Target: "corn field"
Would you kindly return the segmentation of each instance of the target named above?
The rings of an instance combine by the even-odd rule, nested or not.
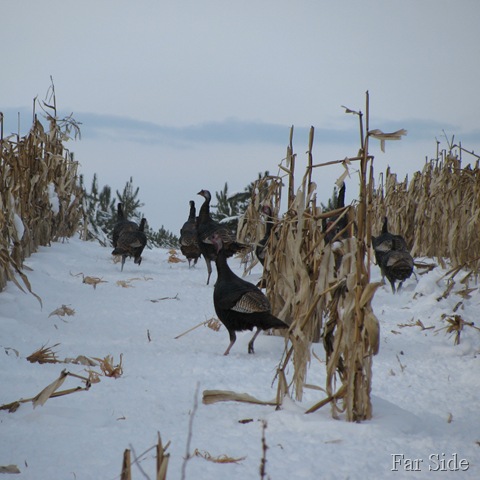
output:
[[[403,234],[415,257],[433,257],[443,264],[448,260],[453,268],[468,268],[477,278],[480,267],[480,174],[478,156],[475,164],[462,167],[462,147],[454,146],[435,159],[426,162],[423,170],[402,181],[389,169],[380,176],[379,186],[375,186],[374,158],[368,154],[369,137],[382,141],[402,138],[404,130],[388,134],[368,128],[368,93],[365,114],[346,109],[360,120],[360,149],[357,157],[315,165],[313,159],[314,128],[311,128],[306,168],[297,186],[297,157],[293,148],[293,126],[285,159],[280,166],[280,175],[263,177],[253,190],[251,202],[239,224],[238,237],[242,243],[257,244],[264,234],[264,226],[260,220],[260,206],[267,204],[271,207],[275,224],[268,242],[262,281],[274,314],[289,324],[288,341],[278,368],[277,405],[286,394],[302,399],[311,360],[312,342],[323,342],[326,354],[326,396],[308,411],[314,411],[330,403],[334,417],[344,415],[349,421],[359,421],[371,418],[370,389],[373,356],[379,351],[379,325],[370,303],[380,283],[370,283],[371,253],[371,236],[380,233],[382,220],[387,215],[391,231]],[[41,107],[48,123],[47,131],[34,111],[32,125],[28,134],[4,136],[3,116],[0,112],[0,204],[0,291],[10,279],[20,288],[33,293],[23,268],[23,261],[40,246],[74,235],[83,219],[82,192],[78,180],[78,164],[63,143],[79,133],[79,127],[71,117],[58,119],[53,88],[50,105],[44,102]],[[359,199],[351,204],[325,213],[318,203],[316,185],[312,178],[316,168],[342,167],[338,182],[343,181],[351,164],[359,164]],[[346,218],[346,227],[337,234],[342,246],[325,240],[327,219],[336,222]],[[279,214],[283,196],[287,206],[285,214]],[[294,370],[289,379],[290,363]]]
[[[415,257],[434,257],[441,263],[448,258],[453,268],[464,267],[478,275],[480,267],[480,238],[478,234],[480,230],[480,170],[478,156],[474,155],[477,159],[474,165],[468,164],[463,169],[460,147],[445,151],[436,159],[428,161],[421,172],[414,173],[410,181],[406,178],[399,182],[396,175],[389,170],[381,178],[380,184],[374,193],[372,205],[373,216],[376,220],[373,228],[376,233],[380,231],[383,217],[387,216],[393,231],[402,232]]]
[[[34,111],[33,123],[28,134],[22,137],[15,135],[5,137],[3,127],[3,114],[0,113],[0,179],[1,183],[0,200],[0,227],[2,234],[0,240],[0,291],[4,288],[8,280],[14,281],[19,287],[23,288],[16,278],[14,271],[20,276],[25,287],[31,291],[28,279],[22,269],[23,261],[41,246],[49,245],[53,241],[73,235],[78,228],[82,215],[82,192],[78,183],[78,163],[73,160],[73,156],[63,145],[70,138],[70,134],[79,135],[78,126],[72,118],[58,119],[55,104],[49,105],[44,103],[42,107],[48,123],[47,131]],[[54,91],[52,97],[54,101]]]
[[[293,150],[293,126],[284,164],[280,167],[287,179],[288,209],[276,223],[268,242],[263,278],[274,314],[289,324],[289,339],[278,369],[278,381],[277,402],[279,406],[285,394],[293,395],[301,401],[307,380],[308,365],[311,361],[311,343],[320,341],[326,318],[329,333],[323,337],[327,354],[327,401],[332,403],[334,415],[346,411],[348,419],[354,421],[371,418],[370,390],[371,382],[371,357],[378,352],[379,333],[378,322],[373,313],[370,303],[377,285],[371,286],[365,244],[367,226],[371,225],[367,208],[367,198],[372,198],[371,167],[373,158],[368,155],[367,142],[362,145],[363,155],[348,161],[358,161],[361,166],[361,192],[359,201],[355,208],[348,206],[325,214],[317,203],[316,185],[312,180],[313,169],[323,165],[313,165],[312,149],[315,129],[310,130],[307,168],[298,188],[295,187],[295,171],[296,155]],[[267,191],[271,197],[259,199],[254,195],[251,210],[247,210],[246,216],[253,213],[253,219],[247,218],[239,224],[240,241],[258,237],[258,205],[267,203],[277,208],[283,182],[270,179],[270,188],[255,187],[254,192]],[[334,247],[334,242],[325,242],[325,219],[338,219],[344,216],[348,219],[346,227],[336,235],[347,235],[340,250]],[[295,371],[291,379],[287,379],[287,368],[291,361]],[[352,235],[354,223],[357,231],[356,237]],[[337,379],[342,383],[337,387]]]
[[[365,121],[361,112],[345,109],[360,119],[360,148],[358,157],[314,165],[312,155],[314,132],[312,127],[307,155],[307,166],[299,187],[295,188],[296,155],[293,151],[293,126],[286,157],[280,166],[281,176],[262,180],[268,183],[268,188],[261,184],[255,189],[251,204],[239,226],[239,240],[259,242],[264,232],[258,213],[262,204],[274,206],[275,225],[268,242],[262,282],[272,306],[273,313],[290,325],[285,351],[278,368],[277,404],[280,405],[284,395],[293,395],[301,401],[304,388],[308,387],[307,373],[311,360],[311,343],[322,341],[326,351],[326,397],[313,406],[307,414],[330,403],[333,417],[344,415],[347,420],[358,421],[372,418],[370,395],[373,356],[379,351],[379,323],[370,305],[376,290],[382,283],[370,283],[370,268],[372,263],[371,238],[381,231],[383,219],[387,215],[391,230],[404,236],[414,256],[435,257],[442,263],[448,259],[453,268],[465,267],[477,275],[480,264],[479,238],[480,186],[479,165],[461,167],[461,159],[453,148],[439,158],[426,162],[423,171],[414,173],[412,180],[397,181],[397,176],[388,169],[380,178],[379,186],[375,187],[373,159],[368,153],[368,138],[380,139],[383,150],[385,141],[398,140],[407,132],[403,130],[387,134],[368,128],[368,92]],[[359,162],[359,199],[347,207],[324,213],[317,203],[316,184],[311,180],[314,168],[335,165],[344,166],[346,171],[353,162]],[[340,248],[326,242],[325,219],[348,218]],[[278,215],[282,189],[286,190],[287,208],[282,217]],[[293,364],[293,374],[287,375],[289,364]],[[338,186],[345,177],[345,171],[339,177]],[[258,192],[268,192],[260,199]]]

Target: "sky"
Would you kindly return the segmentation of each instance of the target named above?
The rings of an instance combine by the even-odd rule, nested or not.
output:
[[[45,100],[53,77],[59,115],[72,115],[81,125],[82,139],[69,143],[88,185],[96,172],[100,183],[121,191],[130,177],[139,189],[148,223],[154,230],[162,226],[176,233],[188,216],[188,200],[201,201],[198,190],[220,191],[227,181],[230,192],[241,191],[261,172],[277,173],[279,163],[284,159],[292,124],[299,179],[303,176],[310,126],[315,127],[314,163],[321,163],[356,155],[359,145],[358,119],[345,113],[342,105],[365,112],[366,92],[370,95],[370,127],[389,132],[404,128],[409,132],[401,141],[388,143],[384,154],[373,139],[369,150],[374,156],[377,177],[388,165],[401,176],[421,169],[426,157],[435,157],[437,139],[445,149],[452,140],[480,153],[478,78],[480,73],[480,43],[477,38],[480,4],[477,0],[368,1],[215,1],[114,1],[26,0],[2,5],[2,17],[19,20],[3,22],[0,39],[4,48],[0,81],[0,109],[4,114],[4,134],[29,130],[33,99]],[[344,172],[340,166],[317,169],[314,178],[327,201],[332,194],[334,181]],[[347,201],[354,200],[358,182],[354,166],[347,182]]]
[[[132,479],[155,479],[155,452],[151,450],[160,436],[170,455],[167,480],[236,480],[270,478],[274,480],[351,480],[446,479],[477,480],[480,476],[480,417],[479,413],[480,335],[477,323],[480,291],[465,270],[455,276],[439,266],[405,281],[400,293],[393,295],[388,284],[377,289],[371,305],[380,324],[380,350],[372,361],[372,419],[359,423],[347,422],[342,414],[334,420],[329,404],[308,415],[306,411],[325,398],[326,375],[325,352],[322,342],[312,345],[312,355],[302,401],[287,396],[278,410],[273,406],[227,401],[206,405],[202,401],[204,391],[219,390],[245,393],[267,403],[277,396],[276,370],[284,357],[285,340],[280,336],[260,334],[255,342],[255,355],[246,353],[253,332],[240,332],[228,356],[223,355],[230,339],[223,325],[217,331],[203,324],[214,317],[213,292],[216,269],[207,287],[205,261],[189,269],[187,262],[169,262],[169,251],[156,248],[144,251],[140,267],[128,258],[121,273],[119,263],[114,263],[110,248],[72,238],[43,247],[24,261],[31,288],[42,300],[22,291],[11,281],[1,293],[0,325],[0,407],[24,399],[16,412],[0,409],[0,469],[10,465],[21,473],[4,479],[37,480],[81,480],[88,479],[119,480],[124,450],[131,449]],[[85,378],[90,370],[100,374],[88,391],[75,391],[34,406],[30,400],[58,379],[62,371]],[[60,363],[30,363],[26,358],[43,346],[51,348]],[[99,361],[109,356],[114,367],[120,365],[118,379],[102,375]],[[455,346],[455,332],[446,332],[454,315],[476,326],[465,325]],[[86,386],[80,377],[68,376],[57,392]],[[262,456],[262,430],[267,444],[265,477],[258,472]],[[245,270],[238,257],[228,259],[233,272],[241,276]],[[255,285],[262,275],[259,263],[245,279]],[[372,265],[372,283],[382,280],[378,266]],[[208,457],[237,459],[236,463],[206,461]],[[295,370],[292,363],[285,371],[289,383]],[[193,457],[185,462],[187,450]]]

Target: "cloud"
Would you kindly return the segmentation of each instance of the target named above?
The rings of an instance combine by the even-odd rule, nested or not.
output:
[[[229,118],[221,121],[214,121],[184,126],[177,126],[159,125],[155,123],[136,120],[126,117],[118,117],[106,115],[99,115],[87,113],[77,115],[83,124],[82,129],[86,138],[120,138],[135,142],[162,144],[179,148],[183,148],[198,144],[232,144],[236,145],[257,144],[285,144],[289,137],[290,125],[284,125],[254,121],[245,121],[233,118]],[[295,128],[295,134],[304,137],[308,137],[308,129],[304,127]]]
[[[232,118],[184,126],[172,126],[134,119],[129,117],[87,112],[73,113],[74,118],[81,123],[82,138],[86,140],[124,141],[154,145],[162,145],[182,149],[189,148],[196,145],[217,144],[245,145],[252,144],[266,144],[285,145],[288,141],[291,125],[284,125],[259,121],[248,121]],[[415,119],[411,118],[402,120],[381,120],[375,124],[371,121],[371,128],[378,128],[385,132],[395,131],[403,128],[407,130],[409,141],[433,141],[437,138],[442,141],[455,137],[455,141],[461,141],[466,145],[480,145],[480,130],[464,131],[452,124],[443,124],[435,120]],[[338,145],[351,145],[358,141],[358,128],[353,122],[350,128],[315,127],[315,139],[319,142]],[[21,118],[20,131],[23,136],[30,127],[32,113],[26,107],[17,109],[11,108],[4,110],[4,135],[18,131],[18,118]],[[307,144],[310,127],[294,125],[295,139],[301,139]],[[68,116],[71,112],[62,112],[59,116]]]
[[[236,145],[259,144],[266,144],[285,145],[288,141],[291,125],[285,125],[256,121],[247,121],[231,118],[220,121],[214,121],[184,126],[178,126],[160,125],[153,122],[138,120],[129,117],[85,112],[73,113],[75,120],[81,123],[82,138],[86,140],[96,140],[101,139],[113,141],[119,140],[153,145],[160,144],[178,148],[187,148],[194,145],[209,144],[231,144]],[[17,133],[18,129],[17,122],[18,114],[22,120],[20,130],[21,135],[25,135],[30,127],[32,113],[27,108],[9,109],[4,110],[5,126],[4,131],[10,133]],[[325,128],[315,128],[315,136],[331,143],[350,143],[356,140],[357,131]],[[308,140],[310,127],[300,126],[294,126],[294,132],[295,138]],[[71,112],[60,112],[58,116],[66,116]]]

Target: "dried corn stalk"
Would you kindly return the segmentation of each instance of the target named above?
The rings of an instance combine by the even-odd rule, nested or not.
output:
[[[49,127],[46,131],[35,113],[32,127],[26,136],[13,135],[8,137],[3,137],[3,115],[0,113],[0,182],[2,186],[0,190],[0,275],[0,291],[4,288],[6,281],[11,280],[21,289],[20,283],[15,279],[15,274],[19,275],[28,290],[32,293],[28,280],[22,269],[24,259],[29,256],[41,245],[48,245],[52,241],[71,236],[76,232],[82,217],[82,190],[78,181],[78,162],[73,160],[73,156],[64,146],[64,142],[70,138],[79,134],[78,124],[70,117],[63,119],[57,117],[53,87],[52,85],[53,102],[46,103],[34,102],[43,109]]]
[[[408,176],[402,181],[397,181],[397,176],[388,169],[380,180],[380,184],[373,194],[372,209],[374,223],[372,228],[375,235],[381,231],[382,220],[385,215],[389,218],[389,229],[404,236],[414,256],[436,257],[441,264],[445,265],[444,259],[449,258],[453,267],[464,267],[470,269],[477,277],[480,271],[480,238],[478,234],[480,227],[480,171],[478,159],[474,165],[467,165],[462,168],[462,162],[457,149],[452,148],[448,153],[444,152],[439,158],[426,162],[422,171],[415,172],[409,182]]]
[[[272,217],[277,219],[281,201],[282,178],[277,176],[264,176],[255,182],[250,202],[246,210],[239,220],[237,231],[237,240],[243,244],[251,245],[253,247],[243,254],[248,258],[244,258],[245,265],[245,272],[248,273],[257,262],[254,252],[256,247],[265,234],[265,223],[261,217],[260,211],[263,205],[269,205],[272,209]]]
[[[370,204],[372,200],[373,157],[368,155],[368,135],[364,140],[362,114],[350,111],[360,116],[361,134],[362,143],[359,156],[347,161],[360,161],[360,199],[355,212],[356,238],[344,239],[340,250],[324,242],[323,220],[326,215],[316,206],[316,186],[312,179],[313,162],[312,158],[313,128],[310,133],[307,170],[297,191],[293,194],[295,157],[291,143],[287,153],[289,181],[288,211],[277,225],[267,246],[268,252],[264,268],[267,292],[274,314],[290,324],[289,335],[291,346],[286,348],[285,355],[280,364],[277,398],[277,404],[293,385],[297,399],[301,400],[310,359],[311,343],[319,340],[324,318],[328,318],[325,329],[325,343],[327,351],[327,385],[328,401],[332,402],[334,416],[340,411],[345,411],[348,420],[355,421],[371,418],[370,388],[372,356],[379,350],[379,331],[378,322],[371,307],[371,301],[378,285],[371,285],[368,252],[366,246],[370,242],[372,222]],[[290,360],[294,366],[293,379],[288,383],[286,372]],[[344,212],[351,220],[353,211]],[[337,378],[342,384],[338,390],[336,386]]]

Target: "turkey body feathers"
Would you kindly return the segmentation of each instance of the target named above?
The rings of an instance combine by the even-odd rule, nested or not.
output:
[[[396,292],[395,282],[400,281],[399,288],[401,288],[402,283],[412,275],[414,266],[414,261],[408,249],[405,239],[400,235],[391,234],[388,230],[388,222],[387,217],[385,217],[381,233],[378,237],[372,236],[372,245],[374,249],[375,257],[377,264],[380,268],[382,275],[389,280],[393,293]]]
[[[122,203],[118,203],[117,208],[117,221],[113,228],[112,237],[112,245],[115,249],[117,247],[117,243],[120,236],[123,231],[134,231],[138,230],[139,226],[137,223],[129,220],[124,215]]]
[[[267,298],[259,288],[235,275],[228,265],[226,255],[222,243],[221,238],[217,233],[210,238],[218,253],[215,261],[218,275],[213,297],[215,310],[218,317],[228,330],[230,339],[230,343],[224,354],[227,356],[236,339],[236,332],[256,328],[256,332],[248,345],[248,353],[254,353],[254,342],[260,331],[272,328],[288,328],[287,324],[272,314],[270,304]]]
[[[235,237],[230,230],[226,227],[213,220],[210,215],[210,207],[211,195],[208,190],[202,190],[197,194],[204,197],[204,201],[200,209],[199,215],[196,222],[199,249],[205,260],[207,267],[208,274],[207,281],[208,286],[212,271],[211,262],[215,261],[217,254],[216,249],[211,240],[212,235],[217,235],[221,238],[225,255],[229,257],[242,250],[248,247],[236,241]]]
[[[123,271],[124,264],[127,257],[134,257],[134,263],[140,265],[142,260],[141,256],[146,245],[147,239],[144,230],[146,220],[144,217],[141,221],[140,226],[135,230],[124,229],[119,235],[116,246],[112,252],[113,255],[122,255],[122,261],[121,270]]]
[[[196,265],[198,259],[201,255],[201,253],[198,241],[198,236],[196,222],[196,210],[194,201],[189,201],[190,206],[189,217],[180,230],[180,249],[182,253],[187,259],[190,267],[193,260],[193,265]]]

